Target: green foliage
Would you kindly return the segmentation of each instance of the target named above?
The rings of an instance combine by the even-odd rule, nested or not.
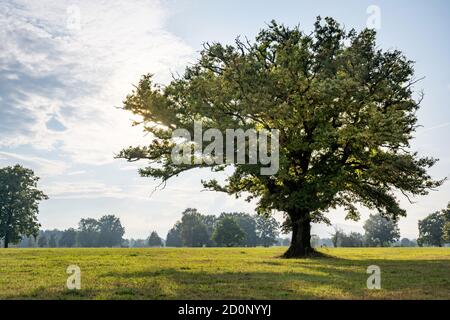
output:
[[[269,214],[274,210],[286,213],[289,225],[302,243],[293,243],[306,248],[309,244],[308,227],[311,222],[330,222],[325,214],[328,210],[339,206],[348,209],[348,219],[359,220],[358,204],[376,210],[384,216],[395,220],[407,214],[399,205],[393,191],[399,190],[405,195],[426,195],[429,189],[440,186],[443,181],[434,181],[426,171],[437,162],[432,158],[421,158],[408,147],[415,131],[421,96],[414,97],[414,65],[399,50],[383,51],[376,46],[375,31],[366,29],[358,33],[354,30],[347,31],[331,18],[318,18],[311,33],[304,33],[298,27],[290,28],[272,21],[267,28],[260,31],[254,42],[237,40],[234,45],[206,44],[197,63],[186,68],[184,75],[164,87],[153,84],[152,75],[145,75],[124,102],[124,109],[140,116],[147,132],[152,133],[154,139],[149,146],[130,147],[121,151],[118,157],[133,161],[148,159],[151,164],[139,171],[142,176],[166,180],[192,168],[210,167],[214,170],[223,170],[224,166],[196,162],[180,165],[172,163],[171,152],[175,142],[170,138],[174,129],[183,128],[193,133],[193,120],[202,120],[204,129],[215,128],[224,133],[226,129],[278,129],[280,133],[280,169],[276,175],[266,176],[260,174],[260,165],[238,164],[234,166],[234,171],[223,186],[215,180],[202,182],[206,188],[239,196],[246,195],[248,201],[256,198],[258,213]]]
[[[443,229],[443,240],[449,243],[450,243],[450,202],[449,202],[445,211],[444,209],[445,217],[445,223]]]
[[[74,247],[76,246],[77,238],[77,232],[74,228],[70,228],[68,229],[63,231],[63,232],[59,241],[59,246],[62,247],[67,247],[69,248]]]
[[[99,246],[113,247],[114,246],[120,246],[122,242],[122,238],[125,232],[125,228],[122,225],[119,218],[113,215],[105,215],[98,220],[98,228],[99,232],[98,241]]]
[[[443,237],[444,241],[449,242],[450,242],[450,222],[446,222],[445,226],[444,224],[443,233]]]
[[[160,247],[163,245],[162,240],[159,236],[156,231],[152,231],[148,239],[148,245],[151,247]]]
[[[417,246],[417,242],[415,240],[411,240],[407,238],[402,238],[400,242],[400,246],[403,247],[415,247]]]
[[[210,234],[208,233],[208,229],[204,222],[202,215],[196,209],[188,208],[182,214],[181,224],[182,226],[181,230],[183,246],[194,247],[199,247],[206,246],[211,243],[210,238]]]
[[[276,240],[279,235],[279,225],[277,221],[272,217],[256,216],[256,230],[259,241],[259,244],[264,245],[262,246],[268,247],[276,243]]]
[[[214,246],[237,246],[235,245],[255,247],[259,245],[270,246],[276,243],[279,232],[278,233],[279,224],[271,217],[263,217],[255,215],[250,215],[246,213],[221,213],[219,217],[212,215],[203,215],[193,208],[188,208],[182,214],[181,221],[177,221],[172,229],[169,230],[166,241],[166,246],[171,247],[178,247],[182,246],[189,247]],[[243,232],[243,238],[238,241],[234,241],[231,234],[235,233],[240,234],[239,230]],[[224,230],[227,225],[233,230],[229,234]],[[220,223],[226,218],[226,224]],[[233,220],[233,223],[229,223],[229,219]],[[226,237],[222,238],[224,233],[226,233]],[[238,229],[235,228],[234,223],[237,225]],[[217,235],[217,230],[221,231]],[[220,242],[215,242],[218,238]]]
[[[366,245],[371,246],[380,246],[382,247],[389,246],[400,238],[400,231],[396,222],[392,220],[388,220],[380,214],[370,215],[368,220],[365,223],[363,227],[365,231],[365,236]]]
[[[78,242],[81,247],[96,247],[98,243],[99,231],[98,221],[93,218],[87,218],[85,219],[81,219],[79,223],[78,232]]]
[[[50,248],[54,248],[58,247],[58,243],[57,238],[55,234],[52,234],[50,237],[48,244],[48,245]]]
[[[182,247],[183,244],[182,239],[182,232],[181,230],[182,226],[180,222],[177,222],[172,229],[170,229],[167,235],[166,240],[166,247]]]
[[[335,227],[335,231],[332,235],[331,241],[332,241],[334,247],[361,247],[365,246],[365,239],[363,235],[359,233],[355,232],[351,232],[347,235],[342,229]]]
[[[81,219],[79,223],[78,234],[78,242],[81,247],[107,247],[120,246],[122,242],[122,238],[125,232],[125,230],[121,223],[119,218],[113,215],[105,215],[98,220],[91,218]]]
[[[450,223],[450,202],[446,209],[441,210],[431,214],[422,220],[419,220],[418,224],[419,230],[419,237],[417,241],[420,246],[428,245],[435,246],[442,246],[446,241],[450,240],[448,237],[449,233]]]
[[[219,220],[225,217],[233,217],[237,223],[240,228],[244,231],[244,238],[242,241],[242,245],[248,247],[254,247],[258,245],[259,241],[256,231],[256,221],[254,217],[246,213],[239,213],[222,213],[219,218]]]
[[[18,243],[24,235],[37,237],[39,233],[39,223],[37,222],[38,206],[40,201],[48,199],[46,195],[36,187],[39,178],[35,176],[33,171],[16,164],[14,167],[6,167],[0,169],[0,239],[3,239],[5,248],[10,243]]]
[[[357,232],[350,232],[347,236],[345,233],[341,240],[341,246],[344,247],[363,247],[365,244],[365,240],[363,235]]]
[[[239,226],[235,218],[228,216],[226,216],[221,218],[217,224],[212,237],[218,246],[233,247],[242,245],[243,240],[245,236],[244,232]]]
[[[38,245],[40,248],[47,247],[48,245],[48,241],[47,237],[43,234],[39,236],[38,241]]]

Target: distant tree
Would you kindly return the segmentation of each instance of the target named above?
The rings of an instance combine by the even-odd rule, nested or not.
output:
[[[233,247],[241,245],[245,235],[244,231],[240,228],[234,217],[228,216],[223,216],[217,224],[213,234],[213,239],[218,246]]]
[[[268,247],[274,244],[279,234],[279,230],[280,224],[272,217],[256,216],[256,230],[258,237],[258,243],[263,246]]]
[[[85,219],[81,219],[79,223],[78,234],[78,242],[80,247],[96,247],[98,243],[99,233],[99,225],[97,220],[92,218]]]
[[[52,234],[50,237],[48,244],[50,248],[55,248],[59,245],[58,244],[57,238],[55,234]]]
[[[62,247],[66,247],[70,248],[75,246],[76,245],[77,237],[77,232],[74,228],[70,228],[68,229],[63,231],[61,237],[59,241],[59,246]]]
[[[16,247],[21,248],[29,248],[34,247],[35,243],[35,239],[34,236],[22,236],[22,238],[16,245]]]
[[[40,248],[47,247],[48,245],[48,240],[46,236],[44,235],[46,234],[41,234],[38,239],[38,245]]]
[[[205,224],[201,215],[197,210],[198,209],[188,208],[182,214],[181,225],[183,246],[192,247],[198,247],[207,246],[211,242],[207,227]]]
[[[445,223],[443,229],[443,238],[444,242],[446,242],[450,243],[450,202],[449,202],[446,209],[444,210],[445,218]]]
[[[169,247],[182,247],[183,244],[182,239],[182,229],[181,231],[182,226],[180,222],[177,222],[172,229],[170,229],[166,237],[166,246]]]
[[[333,245],[335,248],[339,246],[340,246],[342,238],[343,234],[344,236],[344,231],[338,227],[336,226],[334,226],[334,233],[331,233],[331,238]]]
[[[416,245],[416,243],[407,238],[402,238],[400,241],[400,246],[403,247],[415,247]]]
[[[98,245],[102,247],[109,247],[120,246],[122,242],[122,238],[125,232],[125,228],[122,225],[119,218],[113,215],[106,215],[101,217],[98,221],[98,229],[99,233],[98,240]]]
[[[446,220],[446,210],[443,210],[432,213],[422,220],[418,221],[419,235],[418,242],[420,246],[428,245],[441,247],[444,243],[444,235]]]
[[[335,227],[334,229],[334,233],[332,233],[331,241],[333,246],[336,247],[363,247],[365,243],[364,237],[362,234],[355,232],[351,232],[348,234],[344,232],[341,228]]]
[[[124,248],[129,248],[130,246],[130,240],[126,239],[123,239],[122,244],[121,242],[121,247]]]
[[[243,246],[252,247],[256,246],[258,243],[258,237],[256,231],[256,222],[255,217],[251,216],[250,214],[237,212],[238,213],[222,213],[219,219],[225,216],[230,216],[234,218],[241,229],[244,231],[245,235],[242,244]]]
[[[206,245],[209,246],[214,246],[214,240],[212,239],[212,235],[214,231],[217,220],[217,217],[213,215],[200,215],[202,222],[205,225],[207,232],[208,241]]]
[[[151,234],[148,239],[148,245],[151,247],[161,247],[162,245],[162,240],[159,236],[156,231],[152,231]]]
[[[443,233],[443,240],[446,242],[450,242],[450,222],[446,222],[445,226],[444,224]]]
[[[130,247],[135,248],[143,248],[147,246],[148,245],[148,241],[143,239],[131,239],[130,242]]]
[[[3,246],[8,249],[9,243],[17,243],[21,240],[23,236],[32,236],[37,237],[39,233],[39,223],[37,222],[38,206],[40,201],[48,199],[46,195],[36,187],[39,178],[35,176],[33,171],[16,164],[14,167],[6,167],[0,169],[0,239],[3,239]]]
[[[28,237],[28,242],[27,246],[31,248],[34,247],[35,247],[36,243],[37,237],[31,236]]]
[[[365,239],[368,246],[380,246],[382,247],[389,246],[400,238],[400,231],[396,222],[387,219],[380,214],[370,215],[368,220],[365,223],[363,227],[365,231]]]
[[[341,238],[341,244],[339,244],[343,247],[363,247],[364,245],[364,237],[362,234],[355,232],[350,232],[350,234],[348,234],[342,233]]]
[[[288,238],[284,238],[282,242],[282,245],[285,246],[289,246],[290,242],[290,239]]]

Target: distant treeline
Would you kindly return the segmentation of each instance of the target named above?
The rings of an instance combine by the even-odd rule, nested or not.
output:
[[[217,217],[213,215],[203,215],[193,208],[188,208],[182,213],[182,217],[169,231],[166,237],[166,246],[171,247],[210,247],[217,246],[221,247],[242,246],[250,247],[261,246],[267,247],[276,244],[279,233],[279,225],[273,217],[266,217],[244,213],[223,213]]]
[[[113,215],[106,215],[97,220],[92,218],[81,219],[77,229],[71,228],[64,230],[41,230],[36,238],[24,236],[15,247],[39,247],[44,248],[69,247],[159,247],[163,246],[172,247],[215,247],[248,246],[246,247],[281,245],[288,239],[279,239],[279,225],[273,217],[265,217],[243,213],[223,213],[219,216],[209,215],[203,215],[193,208],[188,208],[182,214],[181,220],[176,222],[173,228],[169,231],[165,240],[160,237],[154,230],[147,239],[122,239],[126,229],[122,226],[119,218]]]
[[[119,218],[113,215],[106,215],[97,220],[92,218],[81,219],[77,229],[71,228],[64,230],[40,230],[37,237],[30,237],[24,236],[15,247],[68,247],[129,247],[133,248],[148,247],[224,247],[289,246],[290,238],[280,238],[280,226],[274,218],[237,212],[233,213],[223,213],[218,216],[201,214],[197,209],[189,208],[183,211],[180,220],[176,222],[166,235],[166,239],[161,238],[154,230],[147,239],[122,239],[126,229],[122,226]],[[427,246],[442,246],[449,242],[449,207],[445,209],[431,214],[419,222],[419,236],[418,240],[405,238],[400,239],[400,232],[396,222],[386,219],[379,214],[371,215],[364,223],[364,234],[356,232],[345,233],[342,229],[335,227],[329,238],[321,238],[316,235],[311,235],[311,246],[316,247],[382,247],[393,246],[404,247]],[[289,233],[289,228],[283,225],[283,233]]]
[[[75,247],[118,247],[122,245],[125,229],[122,225],[119,218],[113,215],[106,215],[98,219],[91,218],[81,219],[77,229],[71,228],[64,230],[40,230],[37,237],[29,236],[31,237],[24,236],[20,242],[15,246],[19,247],[34,247],[49,248],[64,247],[68,248]]]

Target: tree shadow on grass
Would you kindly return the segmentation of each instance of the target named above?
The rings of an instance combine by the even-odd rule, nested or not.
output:
[[[162,279],[162,283],[167,282],[175,284],[176,289],[172,293],[165,296],[168,299],[273,299],[298,298],[305,299],[320,298],[314,294],[300,291],[295,289],[296,281],[299,286],[307,283],[319,286],[327,284],[324,276],[310,274],[306,275],[298,272],[277,273],[267,272],[215,272],[185,271],[174,269],[164,269],[157,271],[145,271],[131,272],[111,273],[107,274],[108,277],[121,278],[130,281],[135,281],[140,278],[152,282],[150,278],[157,282]],[[143,296],[148,296],[149,299],[157,299],[156,292],[143,286],[139,289]],[[339,291],[345,294],[346,290],[342,287]]]
[[[182,268],[166,268],[158,270],[147,270],[123,272],[111,272],[103,275],[132,282],[141,279],[164,279],[171,283],[175,284],[175,289],[167,298],[172,299],[371,299],[405,299],[409,298],[420,299],[450,299],[450,279],[447,274],[450,267],[450,260],[386,260],[382,259],[360,260],[330,259],[321,258],[311,260],[307,263],[297,262],[288,265],[287,270],[283,260],[273,261],[262,261],[255,264],[255,269],[273,267],[273,271],[221,271],[207,272],[199,270],[187,270]],[[367,290],[367,268],[370,264],[380,266],[382,278],[382,291]],[[146,297],[145,286],[141,294]]]
[[[274,259],[248,260],[247,263],[235,267],[228,265],[218,266],[212,269],[204,268],[202,264],[181,264],[177,266],[165,267],[147,266],[143,265],[128,269],[106,269],[95,277],[95,285],[82,281],[82,291],[73,291],[63,288],[51,288],[41,287],[24,294],[6,296],[7,299],[159,299],[331,299],[450,299],[450,278],[447,273],[450,268],[450,260],[411,260],[371,259],[351,260],[330,256],[311,259]],[[377,265],[381,268],[382,290],[367,290],[366,283],[369,276],[366,272],[368,265]]]

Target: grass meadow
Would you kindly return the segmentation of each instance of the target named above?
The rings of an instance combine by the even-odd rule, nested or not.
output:
[[[278,258],[287,248],[278,247],[274,248],[205,248],[85,249],[14,249],[0,250],[0,299],[450,299],[450,248],[339,248],[319,249],[327,256],[313,259],[293,259],[289,260]],[[66,288],[66,267],[74,264],[81,268],[81,290],[70,290]],[[381,270],[381,290],[367,290],[366,282],[369,275],[366,271],[369,265],[378,265]]]

